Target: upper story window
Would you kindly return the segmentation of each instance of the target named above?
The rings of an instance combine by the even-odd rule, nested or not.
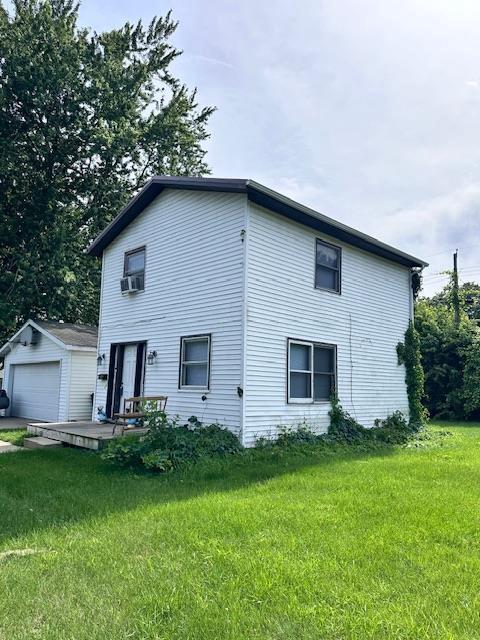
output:
[[[293,340],[288,340],[288,403],[308,403],[329,401],[336,387],[336,346]]]
[[[316,243],[315,285],[316,288],[323,289],[339,293],[341,289],[341,248],[318,239],[317,238]]]
[[[179,388],[185,388],[209,390],[210,364],[210,335],[204,335],[185,337],[181,338],[180,369],[180,373]]]
[[[143,290],[145,282],[145,247],[141,247],[125,253],[124,262],[124,278],[131,276],[132,278],[133,284],[136,290]]]

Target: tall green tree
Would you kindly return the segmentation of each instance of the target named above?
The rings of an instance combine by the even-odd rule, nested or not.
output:
[[[480,417],[480,330],[472,313],[471,294],[476,292],[474,283],[469,283],[468,287],[459,288],[455,299],[455,284],[452,273],[452,280],[443,290],[431,298],[424,298],[417,302],[415,308],[415,327],[420,338],[420,347],[425,378],[426,405],[430,414],[437,417],[471,419]],[[459,323],[455,322],[455,304],[459,304]]]
[[[480,284],[473,282],[465,282],[460,285],[458,291],[459,292],[460,306],[470,319],[480,320]],[[431,304],[435,306],[442,306],[452,308],[453,303],[452,296],[452,286],[449,282],[441,291],[430,298]]]
[[[14,0],[11,11],[0,1],[0,343],[29,316],[95,323],[97,319],[99,283],[99,263],[83,253],[87,245],[152,174],[197,175],[208,173],[203,144],[208,136],[207,126],[213,107],[198,108],[195,90],[190,90],[173,75],[170,65],[181,53],[169,41],[177,26],[170,14],[154,18],[149,25],[127,23],[120,28],[99,34],[77,27],[78,6],[70,0]]]

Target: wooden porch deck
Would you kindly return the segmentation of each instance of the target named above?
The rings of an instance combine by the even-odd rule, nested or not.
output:
[[[117,427],[115,435],[112,436],[113,424],[104,424],[96,422],[68,422],[64,423],[31,423],[27,425],[27,430],[29,434],[36,436],[42,436],[50,439],[59,441],[73,446],[95,450],[101,449],[111,440],[119,437],[122,435],[120,426]],[[144,434],[148,430],[145,428],[135,428],[126,430],[124,435],[133,434]]]

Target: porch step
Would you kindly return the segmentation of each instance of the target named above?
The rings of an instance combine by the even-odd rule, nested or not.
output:
[[[56,440],[41,436],[36,437],[29,437],[24,439],[24,447],[29,449],[44,448],[50,448],[61,447],[62,443]]]

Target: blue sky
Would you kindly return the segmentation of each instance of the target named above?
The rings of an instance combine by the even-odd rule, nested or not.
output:
[[[480,280],[480,257],[477,250],[480,231],[480,1],[471,0],[404,0],[400,3],[368,0],[304,0],[300,3],[282,0],[232,2],[228,0],[174,0],[170,2],[111,0],[83,0],[80,11],[81,22],[99,31],[121,25],[125,20],[149,19],[172,8],[174,17],[181,22],[172,42],[185,52],[175,63],[175,73],[191,87],[197,86],[200,104],[219,107],[211,121],[208,159],[215,177],[249,177],[432,263],[425,273],[425,292],[430,293],[443,284],[446,278],[435,274],[451,265],[451,252],[458,246],[462,280]]]

